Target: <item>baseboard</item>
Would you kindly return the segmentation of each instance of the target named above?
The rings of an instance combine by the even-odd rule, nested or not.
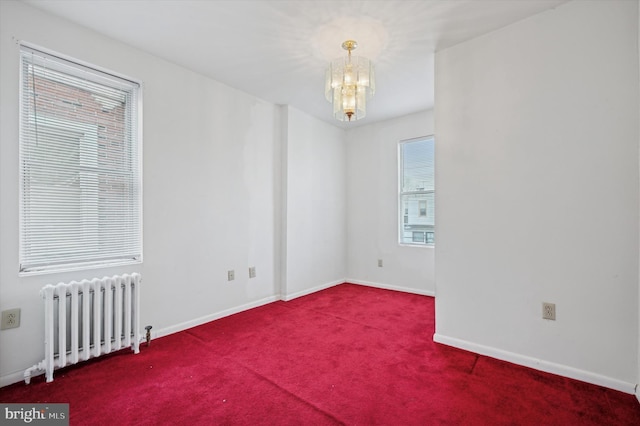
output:
[[[345,279],[338,280],[323,284],[291,294],[286,294],[281,297],[281,300],[285,301],[289,301],[299,297],[305,296],[337,285],[344,283]]]
[[[564,365],[551,362],[483,345],[443,335],[437,333],[432,337],[435,342],[462,349],[479,354],[546,372],[613,389],[630,394],[636,393],[636,397],[638,397],[635,384]]]
[[[0,387],[8,386],[9,385],[23,381],[24,381],[24,369],[19,371],[5,375],[0,378]],[[37,373],[32,374],[32,378],[45,373],[43,372]]]
[[[350,283],[383,289],[392,290],[434,297],[435,296],[435,292],[428,290],[418,289],[409,287],[405,287],[388,284],[367,281],[352,279],[346,279],[346,282]]]
[[[640,403],[640,385],[638,384],[636,384],[635,387],[635,395],[639,403]]]
[[[255,301],[211,314],[171,326],[156,330],[152,330],[152,338],[157,338],[162,337],[185,330],[222,318],[254,308],[268,304],[279,300],[279,298],[275,296],[271,296],[266,298]]]

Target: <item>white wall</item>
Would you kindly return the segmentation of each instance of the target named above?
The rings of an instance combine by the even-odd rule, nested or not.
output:
[[[15,1],[0,2],[1,55],[0,164],[0,309],[21,308],[23,321],[20,328],[0,331],[0,386],[21,380],[23,370],[42,360],[43,324],[42,303],[37,293],[43,285],[136,271],[143,273],[141,321],[153,325],[154,338],[280,298],[289,299],[342,282],[347,274],[346,167],[345,131],[320,121],[293,108],[274,105]],[[144,142],[143,155],[144,261],[143,265],[18,278],[18,43],[19,39],[142,81],[144,90]],[[256,266],[257,278],[248,279],[248,266]],[[226,273],[235,269],[236,280],[228,282]]]
[[[348,130],[347,139],[348,258],[348,281],[430,295],[434,295],[434,248],[430,247],[401,246],[398,242],[398,143],[403,140],[424,136],[433,135],[433,112],[429,110],[382,122],[372,124]],[[383,268],[378,267],[377,259],[383,259]]]
[[[436,251],[436,340],[475,351],[633,393],[633,386],[638,380],[638,248],[639,180],[638,2],[625,1],[574,1],[436,54],[436,181],[438,232]],[[542,301],[557,303],[557,321],[541,320]]]
[[[345,135],[343,130],[320,121],[292,107],[287,107],[286,112],[287,138],[285,143],[286,167],[286,186],[285,195],[286,223],[283,227],[286,231],[286,276],[284,280],[283,297],[289,299],[343,282],[346,275],[346,249],[347,245],[346,216],[347,208],[345,182],[346,164]]]
[[[0,6],[0,123],[0,309],[22,308],[21,327],[0,332],[0,386],[19,380],[23,370],[43,359],[43,308],[38,293],[43,284],[103,276],[128,271],[140,271],[143,277],[141,318],[144,324],[153,324],[155,334],[164,334],[235,311],[276,299],[276,256],[274,227],[280,209],[274,203],[277,179],[279,109],[275,106],[184,69],[17,2],[1,1]],[[23,40],[141,80],[144,86],[144,264],[137,266],[18,278],[18,40]],[[236,269],[236,281],[226,282],[227,269]],[[257,267],[257,278],[248,280],[248,266]]]
[[[638,374],[635,382],[640,384],[640,279],[638,283],[639,288],[638,293],[639,300],[638,315],[638,323],[639,321],[638,330],[639,333],[638,338],[637,354],[638,368]],[[638,9],[638,44],[639,76],[640,81],[640,6]],[[640,385],[636,389],[636,397],[640,402]],[[640,128],[640,104],[638,110],[639,115],[638,124]],[[640,129],[639,132],[639,140],[638,142],[640,147]],[[639,103],[640,101],[640,95],[639,97]],[[639,159],[640,162],[640,156]],[[639,219],[640,222],[640,216]]]

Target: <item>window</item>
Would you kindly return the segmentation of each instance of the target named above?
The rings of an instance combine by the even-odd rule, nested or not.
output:
[[[426,232],[425,235],[425,242],[428,244],[434,244],[434,232]]]
[[[418,201],[419,209],[419,216],[427,216],[427,200],[420,200]]]
[[[139,84],[134,82],[21,45],[20,196],[20,273],[32,273],[140,262],[142,257],[141,191],[139,123]]]
[[[399,240],[400,244],[425,245],[433,245],[435,241],[434,203],[435,199],[434,174],[434,137],[427,137],[400,142],[399,147]]]

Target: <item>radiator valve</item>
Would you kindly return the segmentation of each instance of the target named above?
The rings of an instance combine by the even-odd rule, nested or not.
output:
[[[146,340],[147,346],[150,346],[151,335],[151,331],[152,327],[153,326],[149,325],[145,327],[146,331]]]

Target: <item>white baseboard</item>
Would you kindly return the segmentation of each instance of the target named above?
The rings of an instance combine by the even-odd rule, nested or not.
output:
[[[15,372],[0,377],[0,387],[8,386],[9,385],[23,381],[24,381],[24,370],[19,371]],[[39,373],[35,372],[31,377],[35,377],[39,375],[44,374],[44,371]]]
[[[636,390],[636,385],[631,383],[583,370],[507,351],[443,335],[437,333],[432,337],[435,342],[462,349],[479,354],[546,372],[555,374],[589,383],[613,389],[630,394],[634,394],[638,397]]]
[[[635,395],[639,403],[640,403],[640,385],[638,384],[636,384],[635,387]]]
[[[418,289],[409,287],[405,287],[388,284],[367,281],[352,279],[346,279],[346,282],[361,285],[378,288],[397,291],[435,297],[435,292],[428,290]]]
[[[158,338],[182,331],[222,318],[244,311],[271,303],[280,300],[275,296],[271,296],[259,300],[221,311],[201,317],[181,323],[160,329],[156,331],[152,330],[152,338]]]
[[[289,301],[299,297],[305,296],[337,285],[344,283],[345,281],[344,279],[340,279],[335,281],[323,284],[304,290],[294,293],[282,295],[281,300],[285,301]]]

